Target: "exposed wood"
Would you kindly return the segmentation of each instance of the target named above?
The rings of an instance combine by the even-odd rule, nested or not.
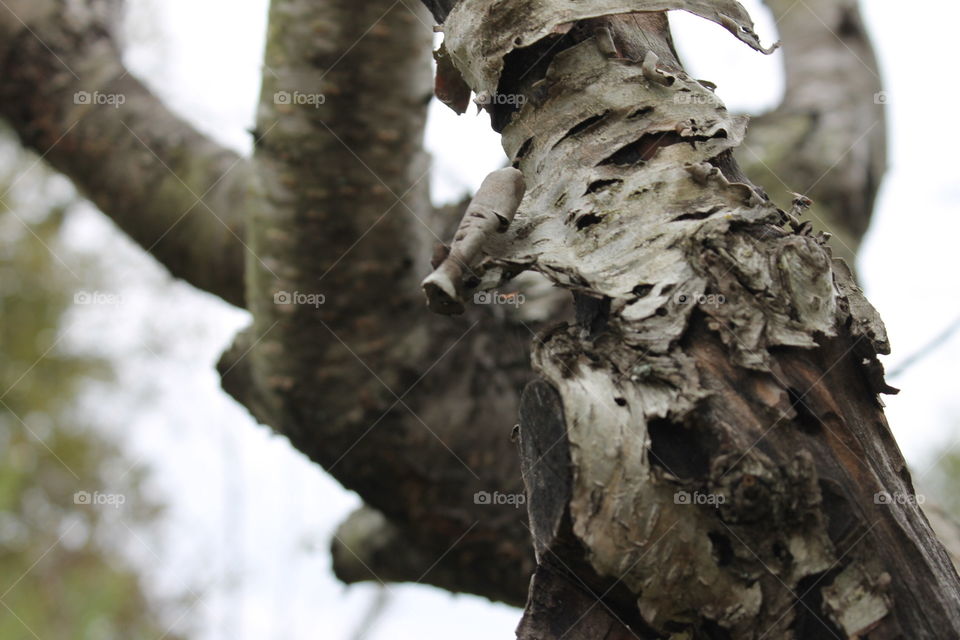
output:
[[[532,268],[581,296],[606,301],[589,314],[591,326],[559,326],[534,344],[534,368],[541,376],[522,418],[523,466],[540,569],[531,591],[520,637],[544,637],[552,599],[569,587],[591,594],[640,637],[737,638],[788,637],[960,638],[959,577],[915,501],[908,472],[882,415],[876,393],[890,392],[875,356],[889,350],[882,324],[842,263],[833,261],[825,237],[797,218],[806,204],[802,198],[788,215],[743,179],[730,154],[742,141],[746,122],[727,113],[706,84],[693,80],[655,53],[623,55],[632,42],[610,29],[586,29],[575,21],[604,15],[596,6],[565,12],[563,2],[548,6],[463,0],[444,22],[446,45],[463,76],[476,92],[492,94],[508,86],[525,92],[521,107],[501,116],[505,151],[527,181],[527,195],[502,242],[487,242],[484,279]],[[549,53],[533,79],[511,85],[512,75],[531,74],[518,53],[523,47]],[[548,440],[561,451],[543,462]],[[566,567],[566,579],[556,579],[557,567]],[[693,4],[677,2],[666,8],[692,8]],[[671,49],[662,31],[660,51]],[[625,10],[611,2],[609,14]]]
[[[520,414],[524,493],[512,434],[533,331],[559,316],[556,294],[520,275],[514,289],[529,300],[521,305],[467,305],[464,319],[427,316],[418,289],[432,245],[451,236],[460,212],[434,212],[426,194],[428,160],[420,149],[429,79],[430,18],[389,2],[274,0],[254,162],[241,161],[176,118],[121,66],[108,24],[116,2],[9,1],[0,12],[0,115],[124,229],[179,276],[238,305],[248,303],[256,321],[221,362],[225,388],[370,504],[345,522],[333,550],[338,574],[345,580],[421,581],[521,604],[539,559],[521,637],[614,637],[790,637],[849,636],[930,638],[957,636],[957,577],[912,498],[912,486],[874,395],[889,389],[875,356],[888,348],[881,323],[845,268],[831,259],[825,226],[851,251],[865,227],[883,165],[882,100],[864,101],[879,80],[860,73],[845,49],[873,68],[870,48],[852,0],[807,0],[826,32],[804,12],[772,0],[787,46],[788,94],[781,109],[752,130],[772,135],[746,139],[794,190],[816,177],[812,212],[779,210],[789,192],[768,186],[775,203],[747,181],[732,158],[747,128],[716,101],[710,83],[686,77],[673,50],[662,9],[685,9],[716,22],[753,47],[764,51],[743,8],[729,0],[502,2],[426,2],[447,33],[452,66],[474,86],[478,104],[489,110],[514,165],[525,177],[528,194],[515,221],[460,256],[479,272],[474,294],[533,268],[574,293],[578,323],[538,335],[534,356],[540,379],[528,387]],[[529,494],[533,543],[516,502]],[[465,87],[452,75],[451,104],[462,107]],[[513,505],[485,504],[483,492],[513,497]],[[118,104],[76,99],[78,90]],[[877,128],[864,132],[851,127],[877,118]],[[822,55],[834,61],[828,74],[817,66]]]

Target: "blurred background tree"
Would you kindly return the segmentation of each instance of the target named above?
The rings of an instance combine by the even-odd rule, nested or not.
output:
[[[54,476],[54,467],[59,467],[70,491],[50,494],[60,499],[55,508],[68,515],[61,521],[49,516],[44,519],[54,533],[24,552],[24,541],[12,545],[7,522],[16,522],[16,507],[0,506],[0,624],[0,639],[35,637],[13,617],[10,609],[35,625],[36,610],[49,619],[65,605],[57,601],[52,608],[36,595],[36,585],[18,577],[35,562],[35,581],[45,567],[59,564],[54,552],[83,545],[95,539],[99,549],[116,549],[134,540],[124,524],[135,525],[128,509],[143,502],[125,487],[131,479],[123,474],[130,465],[116,453],[120,437],[101,428],[106,422],[124,425],[124,450],[150,465],[150,489],[158,489],[168,507],[164,516],[148,530],[170,527],[163,550],[180,545],[180,562],[162,562],[149,555],[145,563],[111,565],[144,570],[166,567],[176,581],[203,582],[208,606],[192,608],[195,600],[183,606],[194,629],[179,629],[182,634],[205,640],[252,638],[353,638],[367,610],[367,598],[376,600],[381,585],[359,584],[345,591],[332,577],[326,540],[335,539],[338,524],[360,505],[359,497],[343,489],[282,438],[271,435],[221,393],[218,382],[204,386],[220,353],[245,320],[237,320],[243,313],[212,295],[189,289],[182,281],[171,281],[161,266],[145,256],[136,262],[114,248],[122,239],[128,246],[127,254],[139,251],[117,227],[106,228],[106,217],[88,207],[87,218],[96,218],[103,224],[79,240],[62,230],[63,221],[71,231],[78,216],[67,200],[60,200],[59,220],[46,235],[39,228],[51,215],[50,195],[42,184],[26,188],[28,179],[44,182],[38,178],[42,163],[20,160],[16,170],[3,171],[13,166],[13,147],[0,146],[0,207],[10,205],[19,218],[0,212],[0,251],[27,250],[17,243],[32,243],[35,251],[46,251],[39,241],[47,242],[55,255],[40,256],[45,265],[56,269],[65,287],[116,289],[118,280],[125,284],[123,305],[110,306],[97,316],[100,322],[85,332],[63,312],[71,305],[73,292],[66,293],[65,303],[51,324],[16,330],[17,336],[31,334],[40,344],[27,350],[34,354],[3,365],[0,396],[56,454],[63,456],[53,431],[43,411],[31,412],[26,403],[14,405],[14,393],[2,395],[10,384],[27,372],[38,357],[67,332],[68,337],[48,354],[68,364],[78,360],[109,382],[111,373],[87,357],[67,357],[64,348],[76,334],[86,333],[86,342],[104,346],[114,370],[116,382],[98,386],[113,387],[111,400],[104,400],[102,391],[78,384],[68,387],[34,385],[39,394],[56,395],[57,399],[43,398],[48,403],[71,397],[82,387],[84,399],[97,394],[97,406],[108,410],[79,415],[71,406],[62,410],[71,418],[54,424],[73,423],[71,434],[88,432],[76,423],[94,423],[100,442],[93,447],[103,464],[120,470],[98,469],[87,477],[76,460],[63,458],[84,481],[77,479],[0,403],[0,451],[7,452],[13,439],[4,434],[16,433],[23,445],[31,447],[33,475],[18,474],[25,487],[43,486],[35,478]],[[895,340],[897,363],[936,333],[955,312],[955,296],[944,295],[944,279],[927,276],[954,272],[955,205],[958,197],[948,150],[935,137],[914,135],[917,122],[931,112],[930,92],[913,91],[915,86],[938,86],[937,103],[949,106],[951,85],[938,84],[943,73],[937,64],[917,67],[909,57],[896,54],[901,48],[882,47],[878,53],[884,60],[885,79],[896,98],[892,101],[895,133],[899,130],[900,150],[892,156],[892,179],[886,182],[879,229],[865,245],[866,265],[861,274],[866,278],[870,297],[879,306]],[[132,19],[126,27],[124,58],[137,78],[147,83],[176,115],[247,158],[251,152],[255,106],[262,71],[275,78],[277,68],[262,69],[262,53],[268,2],[256,0],[240,11],[224,0],[136,0],[128,3]],[[472,638],[509,637],[519,613],[507,607],[414,585],[389,584],[389,593],[398,600],[380,631],[363,630],[366,638]],[[710,45],[713,26],[691,15],[689,25],[682,24],[686,14],[679,12],[670,17],[683,29],[703,29],[678,38],[678,45],[690,44],[690,55],[707,65],[694,76],[715,80],[732,110],[760,113],[775,106],[781,98],[780,59],[755,56],[745,47]],[[432,132],[427,130],[428,146],[434,155],[434,199],[437,203],[457,198],[475,189],[488,171],[505,162],[499,143],[482,117],[457,120],[444,106],[431,111]],[[943,405],[955,391],[942,389],[952,377],[957,356],[955,340],[953,356],[949,349],[908,373],[905,380],[894,381],[905,393],[889,400],[893,425],[903,430],[896,437],[908,449],[908,459],[923,472],[929,468],[921,454],[934,443],[943,453],[955,439],[944,420]],[[15,15],[13,9],[25,16],[43,3],[21,0],[0,9],[0,14],[21,36],[5,40],[18,52],[33,51],[28,55],[9,56],[2,84],[16,87],[23,69],[42,68],[49,70],[31,90],[0,102],[16,115],[45,104],[47,96],[61,96],[68,115],[74,110],[72,82],[51,82],[51,78],[68,76],[67,69]],[[379,30],[368,30],[365,41],[375,46],[354,46],[356,38],[382,14],[374,2],[360,9],[345,3],[351,29],[333,31],[338,40],[329,45],[346,76],[359,70],[381,68],[391,79],[399,77],[387,63],[395,64],[378,43]],[[111,154],[119,150],[97,138],[97,129],[82,126],[67,131],[77,120],[42,117],[29,120],[29,132],[55,123],[48,136],[33,138],[33,145],[56,167],[58,154],[68,148],[80,153],[75,165],[81,171],[91,168],[104,170],[104,156],[93,159],[83,150],[90,147]],[[863,3],[881,42],[897,41],[907,48],[928,49],[949,42],[949,18],[926,23],[923,30],[902,31],[902,14],[879,3]],[[121,128],[116,119],[101,132],[121,131],[114,141],[125,149],[140,152],[142,164],[119,162],[119,167],[151,167],[162,177],[168,173],[142,143],[162,153],[169,148],[162,137],[157,145],[148,135],[150,118],[129,119],[125,111],[107,107],[84,115],[88,122],[109,113],[123,117],[129,128]],[[782,28],[794,20],[827,30],[817,3],[765,0],[768,6],[780,5],[791,21],[776,20]],[[66,252],[60,242],[83,244],[109,257],[101,261],[115,276],[105,287],[90,279],[105,275],[93,265],[86,271],[75,264],[79,256]],[[74,507],[71,494],[81,487],[89,491],[121,492],[127,499],[122,510]],[[53,286],[41,277],[17,274],[0,276],[2,314],[15,298],[18,308],[30,309],[37,301],[18,298],[8,290],[27,291],[26,279]],[[86,626],[78,615],[79,624],[51,629],[52,625],[34,627],[40,637],[108,637],[114,631],[97,625]],[[771,192],[788,185],[795,190],[817,182],[823,191],[830,173],[843,174],[842,163],[827,170],[826,166],[803,179],[774,180]],[[323,162],[339,171],[359,161],[337,140]],[[74,59],[85,52],[70,45],[57,53],[76,71],[88,68]],[[779,136],[789,132],[773,119],[751,125],[751,130],[768,130]],[[7,350],[10,315],[0,317],[0,349],[10,360]],[[164,209],[176,218],[205,188],[193,193],[183,188],[184,206]],[[78,593],[70,592],[71,599],[90,598],[93,582],[73,581]],[[862,118],[845,132],[857,141],[872,121]],[[762,142],[754,138],[743,164],[755,164]],[[25,386],[34,379],[63,384],[52,376],[40,379],[39,364],[22,379]],[[6,549],[15,547],[25,563],[8,562]],[[204,208],[196,208],[215,228],[226,229]],[[357,101],[337,100],[352,107],[339,111],[352,119]],[[786,177],[778,161],[765,159],[767,167]],[[135,583],[144,595],[153,592],[152,581]],[[480,402],[486,414],[504,403],[500,397],[496,403]],[[121,170],[113,187],[131,186]],[[140,441],[140,449],[127,447],[126,433]],[[768,20],[761,32],[773,36],[775,20]],[[134,205],[130,210],[149,219],[147,208]],[[827,41],[849,52],[845,43],[831,36]],[[830,143],[847,149],[842,137],[833,136]],[[6,192],[11,182],[17,182],[16,199]],[[760,1],[744,0],[752,12],[758,10]],[[784,159],[799,158],[792,143]],[[88,523],[96,515],[98,533],[91,533]],[[222,29],[224,15],[231,15],[231,29]],[[809,46],[799,49],[814,57],[819,49]],[[826,92],[804,91],[802,95],[829,97]],[[946,492],[958,485],[944,475]],[[99,0],[69,4],[72,8],[96,4]],[[176,611],[163,619],[174,623],[182,612]],[[94,135],[77,142],[77,134],[87,131]],[[136,292],[150,305],[133,303]],[[871,90],[864,103],[872,109],[874,101]],[[370,191],[379,192],[383,185],[374,180]],[[847,151],[840,160],[854,160],[856,155]],[[40,557],[62,536],[62,541],[44,557]],[[720,29],[717,37],[727,44],[727,34]],[[219,215],[229,210],[211,202]],[[391,217],[408,214],[397,206]],[[78,316],[90,307],[73,307]],[[66,16],[67,12],[52,11],[51,17]],[[771,82],[755,83],[756,77],[770,78]],[[121,637],[139,637],[122,631],[115,632]],[[5,469],[11,455],[0,456]],[[141,527],[134,526],[137,536],[146,536]],[[36,238],[19,220],[30,223]],[[23,312],[26,323],[37,315]],[[84,524],[70,531],[70,525],[79,520]],[[369,163],[365,145],[359,154]],[[189,154],[177,153],[177,159],[196,157]],[[935,493],[927,487],[928,505]],[[67,258],[68,269],[55,257]],[[490,424],[506,423],[487,416]],[[46,32],[40,32],[43,41],[51,42]],[[385,86],[397,88],[402,83],[388,82]],[[114,452],[104,453],[108,440]],[[219,256],[222,252],[206,249],[210,255]],[[328,160],[338,152],[339,163]],[[61,566],[54,575],[67,575]],[[836,0],[836,5],[849,4],[848,0]],[[817,217],[829,215],[815,208]],[[19,12],[19,6],[29,7],[29,12]],[[31,516],[39,520],[30,502]],[[71,268],[83,278],[69,275]],[[948,60],[946,53],[933,59]],[[397,191],[402,193],[409,185],[403,184]],[[367,22],[363,12],[373,12]],[[179,518],[179,527],[168,525]],[[106,420],[96,413],[110,413]],[[32,614],[22,615],[24,605]],[[30,596],[14,601],[17,594]],[[945,5],[940,13],[953,11]],[[4,257],[0,268],[10,264]],[[163,616],[160,609],[150,617]],[[149,193],[145,205],[155,198]],[[851,248],[857,246],[844,235]],[[96,575],[107,570],[102,564]],[[0,487],[0,495],[11,493]],[[107,552],[116,561],[121,557]],[[912,161],[921,156],[926,162]],[[37,500],[43,506],[51,501]]]
[[[163,621],[162,603],[144,593],[143,582],[118,541],[128,532],[139,536],[161,513],[157,505],[144,498],[141,473],[107,436],[79,418],[75,399],[91,378],[103,380],[112,374],[104,361],[88,354],[72,352],[65,337],[72,304],[90,293],[75,293],[78,268],[86,285],[96,282],[98,262],[71,255],[68,266],[57,257],[68,253],[58,234],[73,201],[68,189],[60,189],[47,169],[25,170],[39,160],[22,151],[6,130],[0,132],[0,271],[0,452],[0,565],[0,638],[72,638],[88,640],[173,638]],[[98,499],[111,503],[92,504]]]

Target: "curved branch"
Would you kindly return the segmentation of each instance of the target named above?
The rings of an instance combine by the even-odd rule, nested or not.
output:
[[[886,167],[886,139],[885,106],[887,95],[883,90],[875,54],[861,17],[857,0],[809,0],[798,3],[788,0],[764,0],[777,22],[783,46],[787,90],[781,105],[774,111],[752,120],[745,143],[736,154],[747,175],[769,193],[775,202],[786,207],[797,189],[814,200],[810,213],[815,229],[834,234],[830,244],[836,254],[852,266],[863,235],[868,227],[875,199]]]
[[[489,569],[464,576],[458,588],[521,603],[532,559],[520,509],[497,510],[472,502],[477,490],[520,492],[519,467],[508,436],[515,420],[518,392],[528,374],[528,329],[518,324],[504,331],[498,310],[476,309],[459,325],[426,316],[417,283],[427,272],[427,248],[458,211],[433,211],[427,196],[427,159],[420,145],[429,94],[430,19],[389,2],[371,3],[361,13],[351,4],[319,6],[314,2],[275,2],[256,164],[228,152],[188,127],[124,70],[109,28],[116,4],[110,0],[9,2],[0,7],[0,114],[11,122],[25,144],[37,150],[173,273],[238,305],[245,305],[244,254],[255,277],[251,290],[265,296],[250,305],[258,319],[220,363],[224,387],[262,420],[289,435],[295,445],[381,509],[422,544],[424,554],[456,567],[479,558]],[[293,306],[274,305],[274,292],[326,292],[329,315],[291,313]],[[255,221],[250,236],[258,252],[248,252],[242,240],[248,215]],[[517,346],[511,353],[491,356],[491,345],[507,340]]]
[[[461,553],[455,544],[450,553],[440,554],[430,545],[424,546],[419,538],[407,534],[376,510],[365,506],[353,512],[338,528],[331,542],[333,570],[338,579],[347,584],[363,582],[428,584],[455,593],[465,591],[472,583],[464,577],[477,571],[477,558],[468,553]],[[482,596],[520,606],[524,603],[515,588],[517,568],[504,562],[494,564],[502,578],[499,584],[490,583]],[[518,513],[526,514],[521,504]]]
[[[236,305],[244,306],[243,273],[242,208],[247,201],[251,173],[248,162],[199,133],[177,116],[124,68],[108,23],[118,3],[107,0],[87,0],[79,4],[62,0],[9,0],[0,7],[0,115],[11,123],[22,141],[75,183],[80,191],[175,275]]]

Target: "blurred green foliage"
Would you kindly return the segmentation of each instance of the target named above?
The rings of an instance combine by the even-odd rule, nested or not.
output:
[[[147,601],[141,579],[128,560],[160,512],[143,498],[141,474],[102,433],[85,424],[76,400],[86,381],[111,375],[105,361],[69,351],[69,324],[75,293],[95,280],[97,264],[72,253],[60,241],[60,230],[70,205],[69,198],[51,194],[70,191],[33,158],[20,151],[16,142],[0,131],[0,419],[0,639],[125,640],[175,638],[161,618],[159,605]],[[99,499],[123,504],[92,504]]]
[[[937,504],[956,521],[960,524],[960,448],[953,446],[949,451],[937,459],[928,477],[922,479],[922,486],[927,489],[933,494],[931,498],[936,500]]]

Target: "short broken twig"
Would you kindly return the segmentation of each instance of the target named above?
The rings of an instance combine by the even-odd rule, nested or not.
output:
[[[467,209],[456,233],[448,255],[422,283],[429,308],[435,312],[448,315],[458,314],[464,311],[462,292],[464,280],[473,273],[485,241],[492,235],[506,231],[521,202],[525,187],[522,173],[518,169],[507,167],[490,173],[484,180]]]

